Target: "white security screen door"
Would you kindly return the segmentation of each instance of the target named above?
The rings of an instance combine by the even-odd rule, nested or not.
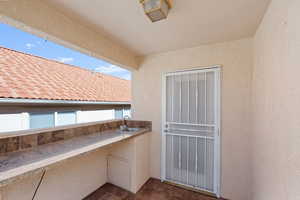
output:
[[[172,182],[215,194],[219,197],[219,174],[220,150],[219,121],[220,109],[219,105],[220,95],[220,67],[213,67],[196,70],[190,70],[165,74],[164,79],[163,121],[162,142],[162,180]]]

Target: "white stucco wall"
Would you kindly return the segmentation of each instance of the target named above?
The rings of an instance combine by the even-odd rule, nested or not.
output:
[[[300,120],[299,116],[300,112],[300,81],[299,77],[300,69],[300,11],[300,0],[273,0],[254,38],[254,52],[255,58],[253,76],[253,138],[252,155],[253,181],[252,200],[300,200],[300,195]]]
[[[161,129],[162,103],[162,76],[164,72],[170,72],[178,70],[204,67],[218,64],[222,65],[222,84],[221,111],[222,115],[221,130],[221,169],[221,193],[223,197],[235,200],[250,200],[251,177],[250,144],[251,125],[250,121],[251,103],[251,84],[253,61],[253,40],[251,38],[242,40],[209,45],[152,55],[145,57],[141,64],[140,69],[133,73],[132,87],[133,99],[133,118],[136,119],[153,121],[153,131],[150,136],[150,168],[152,177],[160,178]]]

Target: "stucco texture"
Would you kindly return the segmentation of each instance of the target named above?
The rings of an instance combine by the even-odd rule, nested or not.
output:
[[[273,0],[254,38],[254,52],[255,58],[253,76],[253,141],[252,152],[253,182],[252,199],[257,200],[300,200],[300,137],[299,133],[300,125],[300,120],[299,116],[300,112],[299,102],[300,98],[299,78],[300,34],[300,28],[299,23],[300,15],[299,11],[300,5],[300,0]]]
[[[204,67],[218,64],[222,66],[222,78],[221,111],[222,115],[221,128],[221,169],[221,195],[223,197],[235,200],[245,200],[250,199],[250,176],[251,164],[250,159],[250,124],[251,101],[250,101],[253,60],[253,39],[244,39],[242,40],[210,45],[206,45],[194,48],[180,50],[166,53],[151,55],[144,58],[138,71],[133,72],[133,81],[132,85],[133,89],[133,117],[137,119],[144,119],[153,121],[153,131],[150,138],[150,151],[151,177],[160,178],[160,154],[161,150],[162,92],[162,73],[185,69]]]

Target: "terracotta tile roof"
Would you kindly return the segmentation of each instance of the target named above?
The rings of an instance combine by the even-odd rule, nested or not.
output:
[[[130,81],[121,79],[111,76],[96,72],[92,72],[88,70],[35,56],[0,47],[0,98],[19,98],[34,99],[57,100],[94,101],[117,102],[126,102],[131,101],[131,86]]]

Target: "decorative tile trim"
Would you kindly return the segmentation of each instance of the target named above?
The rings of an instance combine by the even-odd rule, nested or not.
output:
[[[10,138],[5,138],[1,140],[0,141],[0,153],[12,152],[17,151],[19,150],[20,142],[20,138],[18,137],[12,137]]]
[[[152,131],[152,123],[151,121],[147,121],[133,120],[126,120],[125,123],[128,127],[139,128],[147,128],[150,130],[148,131]]]
[[[24,134],[17,136],[10,137],[4,138],[0,138],[0,156],[6,153],[13,152],[30,149],[35,147],[39,145],[42,145],[60,141],[70,139],[76,137],[105,131],[110,130],[118,129],[122,125],[126,124],[128,127],[143,128],[148,128],[150,132],[152,129],[152,123],[149,121],[124,120],[123,120],[115,120],[111,121],[95,123],[82,124],[82,126],[66,126],[68,127],[58,129],[57,127],[52,129],[47,129],[36,131],[33,135],[30,129],[28,135]]]

